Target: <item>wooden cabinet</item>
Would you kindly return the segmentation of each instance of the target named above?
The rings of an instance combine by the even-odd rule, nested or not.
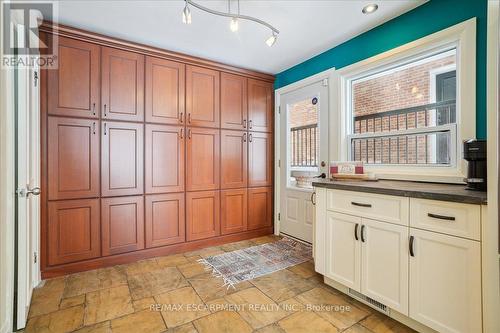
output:
[[[220,83],[219,72],[214,70],[188,65],[186,68],[186,100],[187,126],[213,127],[216,128],[220,127]]]
[[[479,242],[437,233],[415,229],[410,229],[410,235],[413,239],[413,256],[410,256],[410,278],[409,311],[410,317],[440,332],[482,332],[481,297],[481,255]]]
[[[247,144],[248,136],[247,132],[240,131],[222,130],[221,135],[221,189],[238,188],[247,187]]]
[[[101,192],[102,196],[134,195],[143,193],[143,164],[144,160],[143,151],[143,124],[135,123],[109,122],[105,121],[102,124],[102,153],[101,160],[102,164],[101,169]]]
[[[184,128],[176,126],[146,124],[145,133],[145,193],[157,193],[180,192],[184,191],[184,181],[185,167],[184,160],[185,156],[184,143]]]
[[[101,95],[102,99],[102,118],[107,119],[137,121],[144,121],[144,56],[139,54],[107,47],[102,47],[102,62],[101,79],[102,91]]]
[[[219,191],[203,191],[199,192],[190,192],[186,193],[186,226],[187,240],[189,241],[214,237],[220,235],[220,204]]]
[[[59,36],[57,45],[58,51],[58,69],[47,70],[47,81],[49,93],[47,95],[48,101],[47,106],[49,114],[56,115],[95,118],[99,118],[100,104],[100,48],[98,45]],[[53,37],[49,36],[49,43],[53,43]]]
[[[272,101],[273,95],[273,84],[268,82],[251,79],[248,79],[248,129],[252,131],[268,132],[272,132],[273,128],[273,105]]]
[[[182,124],[185,116],[184,104],[185,100],[185,65],[183,64],[163,59],[151,57],[146,57],[145,88],[146,120],[148,122],[171,124]]]
[[[139,250],[144,248],[144,211],[143,196],[131,196],[127,197],[104,198],[101,200],[102,246],[102,254],[104,256],[122,253]]]
[[[48,203],[48,236],[47,240],[48,250],[48,265],[55,265],[98,257],[100,253],[99,207],[99,199],[85,199],[81,200],[53,201]]]
[[[49,200],[99,197],[99,123],[95,120],[65,118],[61,117],[49,117],[48,122],[48,142],[47,146],[48,162],[48,196]]]
[[[273,166],[272,147],[272,135],[267,133],[262,133],[248,132],[248,139],[249,142],[248,147],[248,184],[250,187],[265,186],[272,186],[272,170]]]
[[[408,227],[370,220],[366,219],[362,219],[362,229],[363,235],[361,239],[361,293],[374,299],[391,308],[408,316]]]
[[[184,193],[171,193],[173,194],[150,195],[146,195],[145,219],[146,245],[147,248],[162,246],[179,243],[185,241],[185,206]]]
[[[225,73],[221,73],[221,81],[220,85],[221,87],[220,98],[221,128],[229,129],[244,130],[247,128],[247,79],[241,76]]]
[[[245,231],[247,230],[247,188],[241,189],[222,190],[220,195],[221,205],[221,233],[222,235]]]
[[[259,228],[270,227],[272,226],[272,211],[273,207],[272,200],[273,200],[271,187],[263,187],[259,188],[248,188],[248,215],[247,226],[248,230],[259,229]]]
[[[187,135],[186,162],[186,191],[208,190],[219,189],[220,146],[220,131],[216,129],[198,128],[187,128]]]

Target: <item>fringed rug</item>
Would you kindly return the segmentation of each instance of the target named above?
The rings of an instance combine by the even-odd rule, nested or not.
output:
[[[305,262],[312,259],[312,247],[308,245],[286,238],[282,238],[281,240],[274,242],[247,248],[205,258],[198,261],[211,269],[214,275],[223,278],[225,286],[231,287],[240,282],[252,279]]]

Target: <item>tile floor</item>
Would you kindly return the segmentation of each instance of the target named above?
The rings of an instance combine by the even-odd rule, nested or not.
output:
[[[277,240],[272,235],[175,255],[145,260],[129,264],[79,273],[64,277],[46,280],[43,285],[34,290],[26,332],[175,332],[179,333],[256,332],[333,332],[362,333],[415,332],[405,326],[323,284],[321,276],[314,272],[313,263],[308,262],[239,284],[233,289],[223,288],[221,279],[212,276],[196,259]]]

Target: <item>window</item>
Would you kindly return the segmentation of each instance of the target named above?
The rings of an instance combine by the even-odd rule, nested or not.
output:
[[[411,57],[397,63],[370,70],[369,74],[363,73],[349,80],[348,88],[350,99],[350,132],[348,136],[348,159],[355,161],[361,161],[369,165],[451,166],[456,163],[457,128],[457,69],[457,46],[448,46],[447,48]]]
[[[288,110],[289,114],[288,119],[290,151],[290,165],[292,170],[310,169],[311,168],[317,169],[318,165],[318,157],[319,153],[318,144],[319,140],[318,121],[318,97],[314,97],[304,99],[288,105]]]

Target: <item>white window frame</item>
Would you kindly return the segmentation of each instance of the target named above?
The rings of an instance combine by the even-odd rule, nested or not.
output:
[[[451,152],[452,160],[450,165],[406,165],[402,164],[382,165],[366,164],[367,172],[373,172],[380,178],[462,183],[466,172],[466,164],[462,158],[462,141],[468,138],[476,138],[476,86],[475,82],[476,72],[476,19],[472,18],[461,23],[417,40],[338,70],[338,103],[333,116],[339,120],[335,129],[338,145],[338,154],[333,157],[339,160],[349,160],[350,149],[350,136],[353,132],[352,125],[350,86],[352,81],[368,75],[377,73],[386,68],[392,68],[400,64],[405,64],[409,59],[448,48],[456,47],[457,93],[457,102],[456,111],[457,123],[439,126],[431,129],[416,129],[417,132],[424,131],[434,131],[440,128],[452,131],[451,135],[456,137],[455,141],[451,143],[452,150]],[[403,130],[400,134],[411,134],[413,130]],[[384,136],[398,134],[398,132],[383,133]],[[375,133],[371,133],[366,136],[373,137]]]

